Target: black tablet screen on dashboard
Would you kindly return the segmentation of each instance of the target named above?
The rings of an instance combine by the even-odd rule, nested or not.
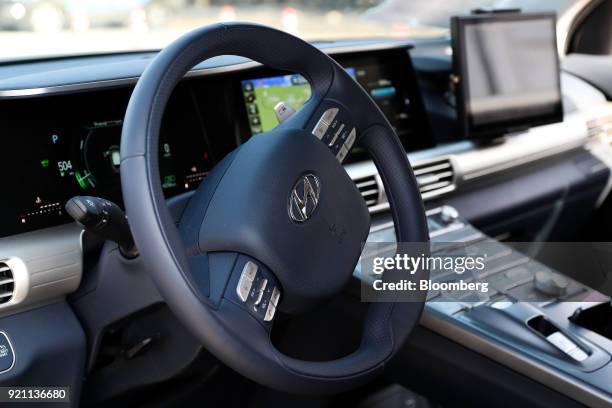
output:
[[[460,121],[467,136],[473,138],[494,137],[513,130],[562,120],[562,114],[559,67],[557,53],[554,14],[494,13],[453,18],[453,52],[455,71],[458,79],[457,100]]]

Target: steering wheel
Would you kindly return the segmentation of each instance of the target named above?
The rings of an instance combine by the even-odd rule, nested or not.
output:
[[[385,186],[399,242],[428,242],[428,230],[419,189],[401,143],[381,111],[346,71],[317,48],[284,32],[258,25],[240,23],[205,26],[181,37],[158,54],[140,78],[131,97],[125,117],[121,145],[121,179],[124,200],[134,238],[144,263],[165,301],[180,321],[219,359],[243,375],[267,386],[288,392],[314,394],[339,392],[364,383],[381,371],[417,324],[424,303],[385,302],[369,304],[359,348],[350,354],[331,361],[305,361],[283,354],[273,344],[270,336],[277,310],[289,314],[298,314],[341,292],[351,278],[369,231],[370,219],[367,207],[355,185],[340,163],[354,142],[369,151]],[[277,69],[300,73],[311,83],[312,95],[304,106],[273,131],[252,137],[219,163],[194,193],[177,224],[170,214],[163,195],[158,164],[158,141],[164,109],[175,86],[193,66],[204,60],[221,55],[240,55]]]

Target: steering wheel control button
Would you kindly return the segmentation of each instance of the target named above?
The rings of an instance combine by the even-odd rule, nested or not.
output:
[[[255,297],[254,305],[256,305],[256,306],[260,304],[262,300],[268,283],[268,279],[264,278],[262,278],[258,283],[258,287],[255,294],[256,299]]]
[[[344,146],[350,151],[356,139],[356,130],[357,129],[353,128],[347,137],[346,142],[345,140]]]
[[[336,157],[340,163],[342,163],[346,157],[348,155],[349,151],[346,146],[343,145],[340,149],[336,155]]]
[[[258,270],[258,266],[254,263],[250,261],[247,261],[244,266],[236,289],[238,297],[244,302],[246,302],[248,298],[250,292]]]
[[[270,304],[271,302],[275,307],[278,306],[278,302],[280,298],[280,290],[276,286],[273,290],[270,300]]]
[[[276,310],[276,306],[271,302],[269,302],[264,317],[264,321],[267,322],[271,321],[273,318],[275,314]]]
[[[264,266],[248,258],[244,257],[244,263],[238,261],[235,272],[238,276],[236,289],[236,293],[244,308],[254,317],[260,321],[267,322],[266,315],[270,320],[274,316],[276,307],[281,296],[280,285],[273,273]],[[274,308],[269,308],[271,304]]]
[[[254,263],[250,261],[247,261],[244,266],[242,274],[252,281],[254,280],[257,274],[258,270],[258,266]]]
[[[350,151],[356,139],[356,130],[352,125],[352,121],[347,111],[341,109],[336,107],[326,109],[319,119],[312,133],[324,143],[337,158],[342,163]]]
[[[328,125],[332,124],[332,123],[336,117],[339,111],[339,108],[330,108],[325,111],[321,118],[321,120],[328,124]]]
[[[251,288],[253,283],[254,282],[250,280],[243,276],[240,280],[237,287],[237,293],[240,299],[245,303],[247,299]]]
[[[8,337],[4,332],[0,332],[0,374],[11,370],[14,365],[15,361],[15,357],[12,345]]]
[[[274,111],[277,119],[279,123],[283,123],[284,122],[292,116],[296,111],[292,106],[288,104],[283,101],[277,103],[274,107]]]
[[[343,130],[345,126],[344,124],[341,124],[339,129],[335,131],[335,132],[332,139],[328,144],[328,147],[332,147],[335,145],[336,141]]]
[[[334,129],[333,125],[337,125],[334,121],[339,111],[339,108],[330,108],[325,111],[320,118],[312,132],[318,139],[323,140],[327,133],[331,125]],[[332,144],[328,145],[331,147]]]
[[[319,139],[322,140],[325,135],[326,135],[329,125],[321,118],[313,130],[312,133],[314,135]]]

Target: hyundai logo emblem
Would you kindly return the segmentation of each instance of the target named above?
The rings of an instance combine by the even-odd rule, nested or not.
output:
[[[320,183],[318,178],[313,174],[301,175],[293,187],[289,199],[289,214],[292,220],[299,223],[304,222],[310,218],[318,205],[320,193]]]

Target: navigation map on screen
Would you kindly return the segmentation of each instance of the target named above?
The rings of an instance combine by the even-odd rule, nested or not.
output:
[[[311,96],[311,89],[309,84],[304,77],[298,74],[291,75],[277,76],[264,78],[244,80],[241,84],[250,127],[252,134],[256,134],[269,131],[276,127],[279,123],[274,112],[274,107],[278,102],[283,101],[298,110]],[[355,73],[354,68],[347,68],[347,72],[354,77]]]

